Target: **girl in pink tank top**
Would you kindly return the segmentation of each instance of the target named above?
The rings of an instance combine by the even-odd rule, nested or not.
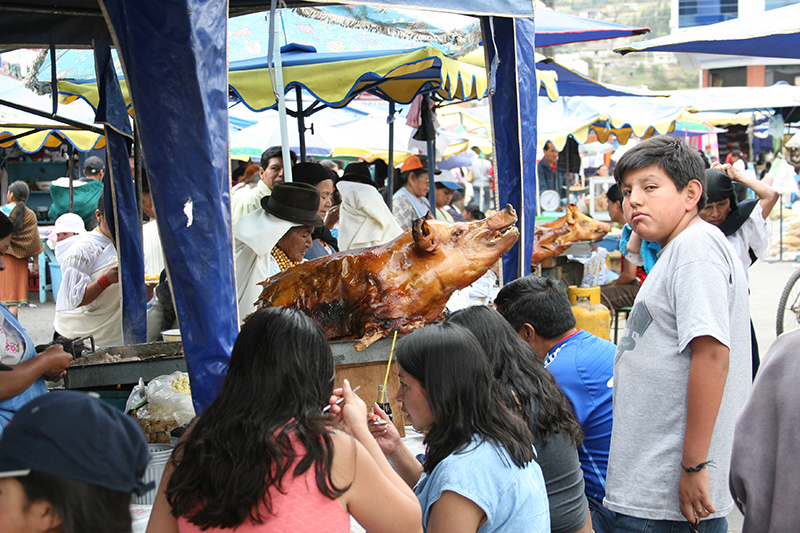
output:
[[[309,469],[298,477],[288,475],[284,477],[280,490],[271,490],[272,506],[275,514],[262,525],[246,521],[237,528],[235,533],[266,532],[319,533],[345,533],[350,531],[350,520],[349,515],[338,501],[323,494],[317,487],[313,469]],[[186,517],[182,516],[177,519],[180,533],[198,533],[202,531],[199,526],[192,524]],[[297,457],[293,467],[305,456],[304,449],[296,437],[292,436],[291,440]],[[212,528],[204,531],[209,532],[224,531],[218,528]],[[264,506],[260,510],[263,516],[269,515]]]
[[[254,313],[243,326],[232,351],[228,373],[216,400],[193,423],[177,447],[165,470],[148,526],[147,533],[208,531],[320,533],[345,533],[350,531],[350,513],[372,533],[421,532],[421,510],[415,496],[386,461],[367,425],[366,405],[347,386],[346,402],[332,409],[333,418],[322,411],[332,400],[335,368],[328,341],[313,320],[293,309],[269,308]],[[352,436],[333,428],[333,424],[350,432]]]

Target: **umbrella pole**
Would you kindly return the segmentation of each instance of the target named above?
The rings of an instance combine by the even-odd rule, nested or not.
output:
[[[394,145],[394,128],[395,102],[391,100],[389,102],[389,118],[388,116],[389,134],[388,161],[387,164],[388,168],[387,173],[387,205],[391,211],[394,191],[394,155],[393,151]]]
[[[429,176],[429,200],[431,213],[435,216],[436,211],[435,188],[435,175],[434,171],[435,167],[435,132],[432,140],[427,141],[428,170]],[[427,92],[423,97],[423,107],[426,111],[423,111],[423,121],[427,111],[430,107],[430,97]],[[429,128],[433,129],[432,123]]]
[[[51,84],[52,106],[52,115],[56,117],[58,109],[58,101],[59,97],[58,88],[57,69],[56,64],[55,45],[52,41],[50,45],[51,73]]]
[[[274,58],[275,62],[274,66],[275,82],[274,91],[278,101],[279,119],[282,147],[282,159],[284,163],[283,167],[285,180],[288,183],[292,182],[291,162],[290,153],[288,131],[286,119],[285,88],[282,67],[282,63],[280,47],[278,43],[278,26],[274,25],[273,31],[270,36],[270,46],[277,44],[274,50]],[[270,22],[272,26],[276,17],[279,16],[275,8],[275,2],[273,1],[270,14]]]
[[[302,91],[300,86],[296,86],[297,116],[299,138],[300,162],[306,162],[306,151],[305,134],[306,128],[304,123],[305,113],[303,109],[302,96]]]

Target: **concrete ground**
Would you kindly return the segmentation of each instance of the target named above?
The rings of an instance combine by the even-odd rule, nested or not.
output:
[[[750,310],[763,360],[769,347],[775,339],[775,322],[779,298],[786,282],[799,263],[793,262],[778,262],[776,259],[756,262],[750,269]],[[52,340],[55,306],[50,295],[46,303],[40,305],[38,293],[30,293],[30,300],[36,307],[22,307],[19,312],[21,322],[36,344],[42,344]],[[729,532],[740,533],[742,526],[742,515],[735,511],[729,517]]]

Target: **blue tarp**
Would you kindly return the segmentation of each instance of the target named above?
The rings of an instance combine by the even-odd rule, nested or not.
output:
[[[643,34],[649,32],[649,28],[643,27],[637,28],[614,23],[576,16],[548,9],[538,9],[535,15],[535,26],[532,19],[518,19],[517,33],[533,33],[536,28],[536,47],[548,47],[571,43],[617,38]]]
[[[535,64],[533,20],[525,20],[526,32],[519,32],[520,19],[483,19],[485,42],[493,44],[485,47],[488,52],[487,64],[491,64],[496,54],[500,59],[497,70],[497,91],[491,99],[493,126],[495,138],[496,180],[498,185],[500,208],[510,203],[517,212],[522,234],[520,240],[503,258],[503,281],[507,282],[530,273],[530,261],[535,223],[536,201],[536,186],[535,182],[537,94]],[[492,32],[493,25],[494,40],[488,37]]]
[[[167,266],[170,275],[195,406],[199,413],[215,398],[226,372],[230,353],[238,331],[229,191],[226,36],[227,14],[225,3],[196,0],[180,0],[164,3],[105,0],[134,101],[137,126],[146,160],[151,191]]]
[[[139,216],[135,190],[129,163],[129,149],[133,140],[133,134],[123,98],[111,57],[111,40],[95,40],[95,58],[98,75],[100,98],[95,122],[105,124],[106,150],[109,172],[104,178],[104,202],[107,221],[117,246],[119,257],[134,259],[119,262],[119,278],[122,289],[122,317],[123,339],[126,344],[146,342],[146,296],[144,280],[143,250],[141,232],[126,230],[139,227]]]

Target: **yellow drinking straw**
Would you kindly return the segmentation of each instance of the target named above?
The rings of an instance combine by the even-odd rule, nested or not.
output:
[[[397,331],[395,331],[394,335],[386,372],[382,390],[381,393],[381,397],[378,403],[384,403],[387,383],[388,383],[388,378],[391,366],[397,335]]]

